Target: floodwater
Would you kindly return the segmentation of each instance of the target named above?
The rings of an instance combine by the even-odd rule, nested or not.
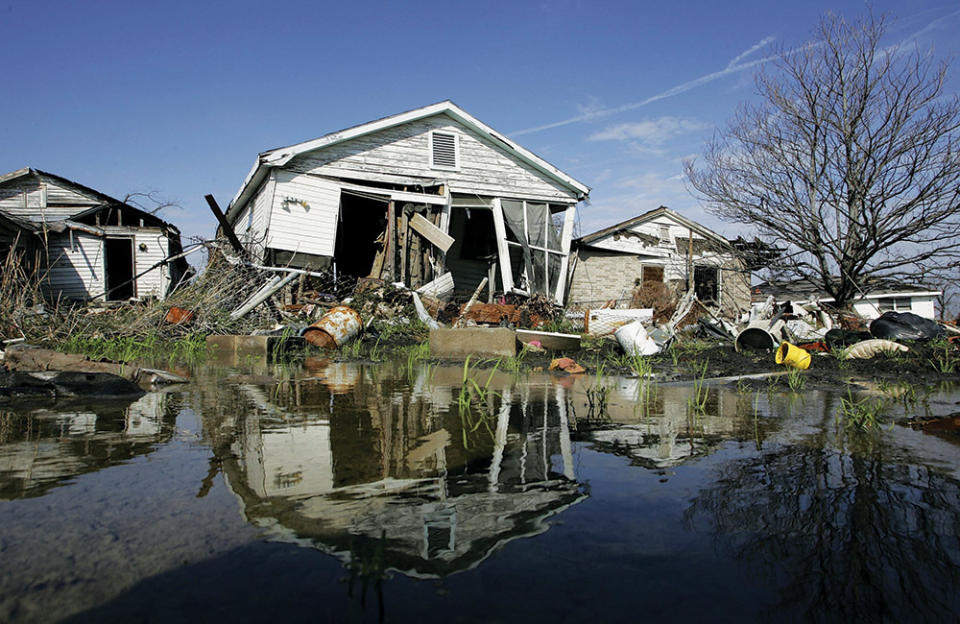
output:
[[[146,395],[135,403],[0,412],[0,622],[179,622],[183,621],[366,622],[892,621],[955,620],[960,608],[960,449],[954,441],[888,423],[906,414],[946,415],[955,411],[960,393],[947,389],[891,403],[877,432],[850,431],[836,423],[842,394],[811,390],[792,395],[742,391],[731,385],[701,390],[702,410],[694,407],[698,390],[688,385],[645,386],[638,379],[474,371],[475,393],[468,403],[458,402],[464,369],[400,363],[362,364],[310,360],[302,367],[271,370],[251,362],[244,369],[209,366],[193,371],[193,383]]]

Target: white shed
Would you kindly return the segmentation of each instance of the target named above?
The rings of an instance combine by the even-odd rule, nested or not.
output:
[[[47,295],[54,299],[91,300],[117,300],[163,298],[182,277],[187,267],[185,259],[165,263],[167,258],[181,252],[180,234],[177,228],[153,215],[68,179],[30,167],[0,176],[0,259],[5,258],[10,250],[16,248],[28,264],[35,266],[44,279],[42,285]]]

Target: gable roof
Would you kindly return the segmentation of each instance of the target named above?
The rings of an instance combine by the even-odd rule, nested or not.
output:
[[[25,167],[0,176],[0,187],[27,177],[47,178],[61,186],[75,190],[90,197],[90,203],[56,204],[42,208],[31,207],[13,210],[0,207],[0,214],[9,220],[27,229],[38,229],[42,224],[54,222],[65,222],[70,227],[81,225],[69,222],[69,220],[81,218],[110,206],[119,206],[127,210],[133,211],[149,221],[158,222],[176,231],[176,227],[155,215],[79,183],[51,173],[30,167]]]
[[[608,236],[636,225],[648,222],[660,217],[666,216],[676,221],[685,227],[699,234],[703,237],[717,242],[724,245],[730,245],[729,241],[711,230],[687,218],[666,206],[660,207],[633,218],[575,239],[575,243],[581,245],[588,245]]]
[[[479,134],[488,138],[519,160],[531,166],[561,185],[576,192],[581,200],[589,194],[590,188],[566,174],[551,164],[472,116],[448,99],[440,102],[337,131],[312,140],[262,152],[237,193],[231,202],[227,211],[229,219],[231,209],[240,204],[245,197],[259,185],[268,168],[282,167],[299,155],[324,148],[369,134],[443,113]]]

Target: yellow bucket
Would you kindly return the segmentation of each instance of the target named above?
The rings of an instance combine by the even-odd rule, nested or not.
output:
[[[775,360],[777,364],[783,364],[797,369],[804,370],[808,368],[810,364],[811,358],[810,354],[805,350],[783,340],[775,355]]]

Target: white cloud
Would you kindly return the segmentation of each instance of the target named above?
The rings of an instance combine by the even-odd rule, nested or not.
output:
[[[587,139],[593,141],[614,140],[621,141],[632,140],[639,141],[647,145],[660,145],[669,139],[682,134],[708,129],[710,125],[697,120],[666,116],[655,119],[621,124],[607,128],[592,135]]]

